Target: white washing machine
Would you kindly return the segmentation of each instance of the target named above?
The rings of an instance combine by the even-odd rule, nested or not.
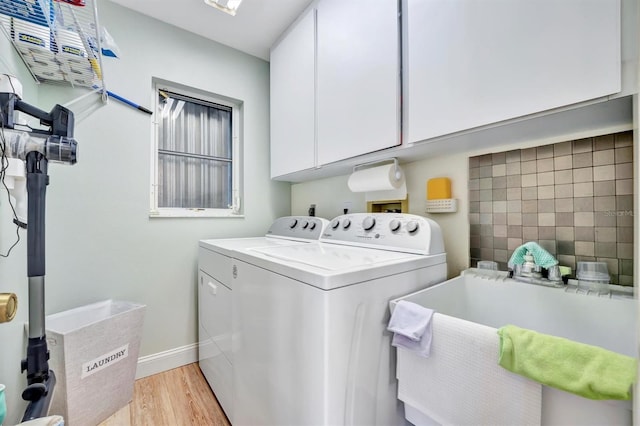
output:
[[[415,215],[383,213],[343,215],[333,220],[318,242],[308,244],[249,248],[236,250],[231,268],[233,287],[233,394],[234,414],[231,420],[234,425],[404,425],[403,409],[398,401],[395,373],[395,354],[391,346],[391,334],[385,330],[389,317],[387,304],[390,300],[446,280],[446,257],[440,228],[434,221]]]
[[[203,240],[199,242],[198,306],[199,328],[199,366],[228,418],[233,418],[232,381],[232,296],[233,292],[232,265],[235,250],[265,247],[291,245],[301,245],[319,239],[329,222],[324,218],[302,216],[280,217],[272,224],[265,237]]]

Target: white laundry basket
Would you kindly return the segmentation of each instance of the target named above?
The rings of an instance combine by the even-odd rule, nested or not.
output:
[[[47,316],[46,321],[46,333],[50,356],[49,365],[56,375],[57,381],[49,413],[63,415],[66,425],[75,426],[95,425],[101,422],[129,403],[132,399],[141,336],[145,305],[122,301],[107,300]]]

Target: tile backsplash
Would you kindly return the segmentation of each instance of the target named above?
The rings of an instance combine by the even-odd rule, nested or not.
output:
[[[535,241],[557,258],[561,265],[570,266],[574,271],[578,261],[602,261],[607,263],[612,283],[633,286],[633,133],[629,131],[614,134],[565,142],[537,147],[483,155],[469,158],[470,265],[475,266],[478,260],[495,260],[503,271],[514,249],[529,241]]]

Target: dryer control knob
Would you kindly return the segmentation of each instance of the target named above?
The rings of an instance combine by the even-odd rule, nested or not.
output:
[[[347,229],[349,228],[351,224],[351,220],[347,218],[343,222],[343,229]]]
[[[333,219],[330,225],[332,229],[337,229],[340,223],[339,219]]]
[[[395,219],[394,219],[389,223],[389,227],[392,232],[396,232],[400,229],[401,225],[401,223],[399,220]]]
[[[316,223],[314,222],[310,222],[309,225],[309,230],[314,230],[316,226]]]
[[[370,216],[367,216],[363,221],[363,226],[364,230],[368,231],[372,229],[375,225],[376,222],[374,217]]]
[[[298,222],[298,220],[296,219],[292,219],[289,224],[289,227],[292,229],[296,227]]]
[[[419,227],[419,226],[418,222],[414,221],[409,221],[406,226],[408,232],[410,233],[414,233],[418,231]]]
[[[309,222],[305,220],[306,221],[302,221],[301,225],[303,229],[305,229],[309,226]]]

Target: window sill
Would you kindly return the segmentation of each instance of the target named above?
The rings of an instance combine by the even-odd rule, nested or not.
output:
[[[150,218],[244,218],[244,214],[235,213],[230,209],[196,209],[174,208],[160,208],[162,209],[152,210],[148,213]]]

